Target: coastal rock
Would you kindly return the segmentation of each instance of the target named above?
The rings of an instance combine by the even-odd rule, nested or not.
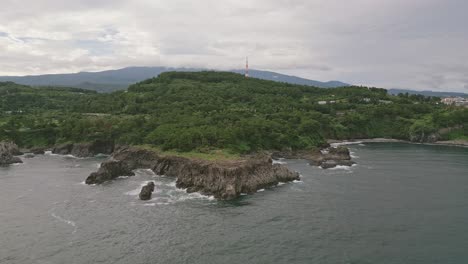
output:
[[[350,152],[348,148],[343,146],[335,147],[328,147],[322,150],[317,148],[315,149],[296,151],[290,151],[274,152],[272,155],[273,158],[300,159],[304,159],[308,161],[311,166],[317,166],[321,167],[325,169],[332,168],[338,166],[352,166],[356,162],[351,161],[351,157]]]
[[[312,151],[305,159],[309,161],[309,164],[313,166],[320,166],[321,163],[325,161],[325,157],[321,150],[315,149],[317,150]]]
[[[72,149],[71,150],[71,154],[77,157],[91,157],[100,154],[111,154],[114,150],[114,143],[111,141],[104,141],[99,140],[89,143],[82,143],[74,144]]]
[[[114,143],[111,141],[107,141],[98,140],[88,143],[69,143],[60,145],[53,148],[52,153],[57,154],[65,155],[70,154],[77,157],[90,157],[94,156],[98,154],[111,154],[114,150]]]
[[[432,133],[428,135],[426,139],[426,142],[431,143],[437,142],[441,137],[440,136],[438,133]]]
[[[87,178],[85,182],[87,184],[100,184],[110,180],[112,180],[120,176],[135,176],[131,168],[129,168],[125,162],[116,160],[110,160],[102,163],[98,171],[90,174]]]
[[[91,150],[91,143],[76,143],[78,144],[73,144],[73,145],[69,154],[70,154],[76,157],[87,157],[94,156],[94,155]]]
[[[150,200],[152,195],[152,193],[154,190],[155,185],[154,182],[149,182],[147,185],[143,186],[141,191],[139,195],[139,198],[142,200]]]
[[[5,141],[0,142],[0,143],[3,147],[4,150],[8,151],[11,155],[16,156],[24,154],[21,152],[19,148],[15,143],[6,141]]]
[[[273,164],[271,158],[267,156],[257,157],[252,157],[238,160],[226,161],[211,161],[194,159],[172,156],[160,156],[156,153],[152,151],[138,148],[129,147],[122,148],[114,153],[111,161],[104,162],[98,172],[92,173],[85,182],[89,184],[94,183],[101,183],[106,180],[111,180],[123,175],[130,175],[121,173],[137,169],[151,169],[157,174],[176,178],[176,187],[185,189],[189,192],[199,192],[208,195],[212,195],[217,198],[227,200],[239,197],[241,193],[253,193],[260,189],[276,185],[280,182],[286,182],[300,179],[298,172],[292,172],[283,165]],[[110,163],[114,164],[109,168]],[[123,168],[123,172],[118,170]],[[114,169],[114,166],[119,168]]]
[[[306,158],[309,162],[310,165],[315,166],[319,166],[325,169],[331,168],[335,167],[339,165],[344,166],[350,166],[356,163],[352,162],[351,159],[350,153],[348,148],[340,146],[336,148],[331,147],[322,151],[315,151],[309,154]]]
[[[326,160],[351,160],[350,152],[348,148],[343,146],[339,146],[335,148],[329,148],[327,153],[324,158]]]
[[[180,188],[190,188],[190,192],[197,191],[221,199],[228,200],[236,198],[242,193],[251,194],[261,189],[276,185],[280,182],[287,182],[299,179],[299,174],[291,171],[282,165],[276,164],[272,164],[270,159],[266,157],[239,161],[224,162],[216,163],[204,161],[189,160],[172,162],[171,158],[169,157],[161,162],[160,166],[156,166],[154,170],[157,174],[177,177],[176,186]],[[172,163],[169,167],[167,163]]]
[[[337,166],[338,165],[337,161],[331,160],[327,160],[323,162],[320,165],[321,168],[326,169],[333,168]]]
[[[25,153],[24,156],[24,158],[33,158],[36,156],[32,153]]]
[[[11,164],[18,163],[22,163],[22,160],[18,157],[13,156],[15,155],[20,155],[21,153],[17,145],[11,142],[7,142],[3,141],[4,142],[0,142],[0,166],[5,166]]]
[[[52,153],[56,154],[65,155],[70,154],[71,151],[73,147],[73,144],[69,143],[65,143],[67,144],[62,144],[57,146],[52,149]]]
[[[287,151],[283,151],[273,152],[271,155],[272,158],[277,159],[281,158],[290,159],[305,159],[311,161],[315,163],[320,163],[324,158],[319,148],[315,148],[315,149],[304,150],[290,151],[292,150]]]
[[[411,142],[428,143],[432,143],[436,142],[441,138],[440,134],[435,132],[433,133],[429,133],[427,134],[423,132],[419,133],[421,134],[416,133],[414,134],[410,134],[410,136],[409,137]]]
[[[333,168],[337,166],[351,166],[355,164],[356,163],[350,160],[325,160],[327,161],[323,161],[320,165],[321,168],[326,169]]]
[[[19,157],[13,156],[15,157],[12,157],[9,164],[23,163],[23,162]]]
[[[28,151],[36,155],[41,155],[45,154],[45,148],[40,148],[41,147],[37,148],[33,148]]]

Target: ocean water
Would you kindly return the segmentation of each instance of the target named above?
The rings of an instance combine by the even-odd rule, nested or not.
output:
[[[0,263],[10,264],[45,263],[201,263],[399,263],[468,263],[468,148],[387,143],[374,143],[349,146],[358,165],[327,170],[309,166],[303,160],[280,160],[287,166],[301,173],[302,178],[299,182],[283,184],[230,202],[221,202],[200,194],[188,194],[176,188],[174,179],[156,175],[148,170],[139,170],[135,177],[123,177],[100,186],[88,186],[83,183],[88,174],[96,169],[103,158],[81,159],[61,156],[45,155],[25,160],[24,164],[0,168]],[[138,201],[138,191],[148,181],[155,181],[156,186],[152,201]]]

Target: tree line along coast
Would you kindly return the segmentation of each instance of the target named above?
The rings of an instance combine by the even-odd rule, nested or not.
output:
[[[251,78],[247,79],[238,74],[221,72],[167,72],[157,77],[132,85],[125,91],[103,94],[83,89],[50,87],[32,87],[8,83],[0,83],[0,140],[12,140],[21,147],[48,147],[65,143],[88,142],[99,140],[113,140],[116,144],[139,145],[148,145],[166,150],[206,152],[216,148],[235,154],[250,153],[263,150],[301,150],[319,147],[329,139],[391,138],[416,142],[434,142],[440,140],[467,140],[468,109],[440,104],[440,98],[401,94],[397,96],[389,95],[385,89],[352,86],[348,87],[328,89],[274,82]]]

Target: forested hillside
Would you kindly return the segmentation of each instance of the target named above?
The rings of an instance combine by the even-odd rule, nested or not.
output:
[[[385,89],[361,87],[349,87],[326,89],[247,78],[239,74],[220,72],[169,72],[130,86],[128,90],[105,94],[92,93],[77,89],[59,88],[34,88],[8,83],[0,83],[1,104],[0,109],[0,139],[11,139],[24,146],[51,145],[66,142],[79,142],[100,139],[113,139],[118,143],[139,145],[146,144],[167,150],[190,151],[204,151],[208,149],[224,149],[236,153],[246,153],[260,150],[305,149],[321,145],[328,139],[343,139],[385,137],[418,141],[427,141],[436,136],[446,139],[467,137],[468,109],[449,107],[439,104],[439,98],[416,95],[390,96]]]

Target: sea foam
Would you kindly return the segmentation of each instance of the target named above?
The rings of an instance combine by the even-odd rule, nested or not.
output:
[[[174,179],[166,178],[162,176],[156,176],[153,180],[149,181],[145,181],[141,182],[139,187],[133,190],[129,191],[124,194],[132,196],[138,196],[140,192],[142,187],[146,185],[149,182],[154,182],[156,187],[152,195],[151,203],[157,205],[168,205],[186,201],[191,200],[204,200],[211,201],[215,200],[214,196],[203,195],[203,194],[197,192],[191,193],[187,193],[185,189],[180,189],[176,187],[176,182]],[[144,203],[143,206],[149,206],[148,203]],[[145,172],[149,174],[149,171]]]
[[[51,216],[57,220],[68,225],[72,226],[74,229],[72,233],[72,234],[76,233],[77,229],[76,223],[70,220],[63,218],[59,216],[54,213],[51,213]]]
[[[284,159],[281,158],[277,160],[272,160],[272,164],[287,164],[286,160],[285,162]]]

